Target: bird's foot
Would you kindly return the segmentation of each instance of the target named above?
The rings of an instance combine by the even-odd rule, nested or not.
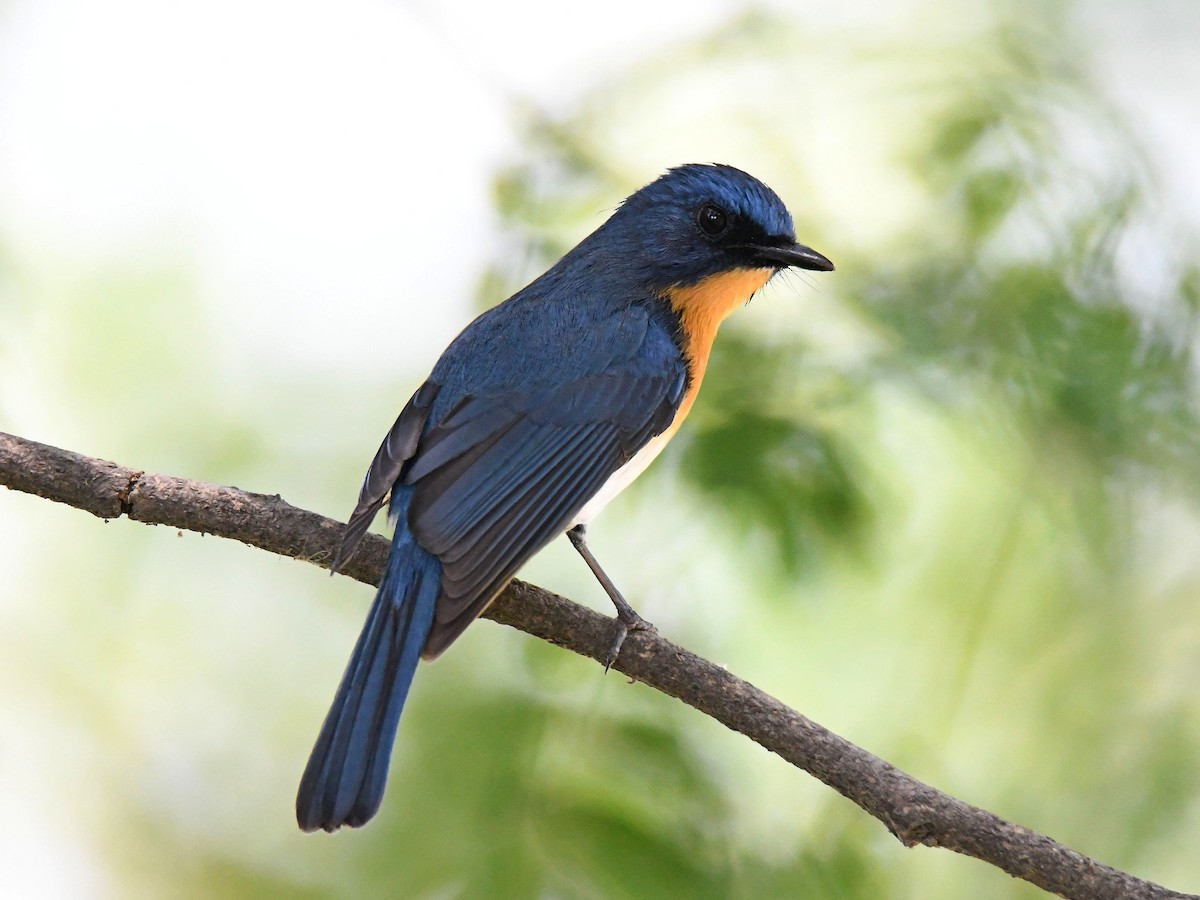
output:
[[[605,672],[607,673],[618,657],[625,640],[629,633],[635,631],[656,631],[654,625],[643,618],[626,605],[625,609],[619,610],[615,622],[616,626],[614,638],[605,662]]]

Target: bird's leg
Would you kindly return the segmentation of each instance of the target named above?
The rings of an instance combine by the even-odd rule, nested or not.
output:
[[[567,536],[606,592],[617,610],[617,627],[616,634],[605,663],[606,673],[616,660],[626,637],[630,631],[653,630],[653,625],[641,617],[628,603],[601,567],[587,545],[585,540],[586,526],[581,524],[567,531]]]

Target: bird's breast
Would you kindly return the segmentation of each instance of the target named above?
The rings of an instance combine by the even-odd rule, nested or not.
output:
[[[627,462],[609,477],[602,486],[576,515],[571,527],[582,524],[586,525],[617,495],[636,479],[662,451],[677,429],[682,419],[679,415],[667,430],[652,438]]]
[[[665,295],[680,323],[681,346],[688,372],[687,387],[672,422],[664,431],[652,438],[626,463],[609,477],[601,488],[578,513],[572,525],[587,524],[618,494],[638,477],[662,451],[677,431],[692,408],[704,375],[714,339],[720,324],[733,310],[747,302],[772,276],[776,270],[769,268],[739,269],[709,277],[693,285],[669,288]]]

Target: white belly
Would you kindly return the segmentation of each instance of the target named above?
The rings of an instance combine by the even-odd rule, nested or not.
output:
[[[611,475],[596,494],[586,503],[576,516],[569,527],[588,524],[611,500],[638,477],[660,453],[676,429],[672,428],[652,439],[623,466]]]

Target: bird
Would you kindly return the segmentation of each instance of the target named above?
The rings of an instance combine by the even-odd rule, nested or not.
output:
[[[297,822],[304,832],[362,826],[380,808],[399,720],[419,659],[435,659],[483,612],[529,558],[564,532],[599,581],[618,611],[607,665],[614,663],[629,632],[652,627],[635,612],[600,566],[586,543],[586,527],[608,501],[637,477],[672,439],[692,407],[704,377],[718,325],[778,273],[791,267],[826,272],[835,269],[830,259],[796,240],[792,216],[778,195],[762,181],[730,165],[706,163],[676,166],[626,198],[605,222],[526,287],[476,318],[453,340],[400,413],[371,463],[330,570],[344,567],[385,501],[394,524],[389,557],[372,605],[303,774],[296,800]]]

